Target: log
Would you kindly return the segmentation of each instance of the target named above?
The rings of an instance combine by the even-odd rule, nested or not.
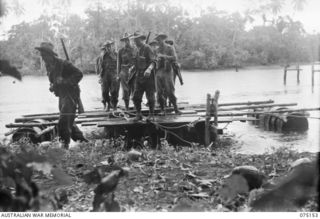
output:
[[[48,120],[50,121],[59,119],[59,115],[45,115],[41,116],[34,116],[26,117],[16,118],[14,121],[14,122],[19,123],[27,122],[32,120],[41,119]]]
[[[246,106],[240,107],[224,108],[219,108],[219,111],[228,111],[237,110],[252,109],[263,108],[267,108],[277,106],[295,106],[299,104],[295,103],[282,103],[280,104],[266,104],[262,105]]]
[[[9,130],[11,131],[7,132],[4,134],[6,137],[15,133],[16,131],[16,129],[12,129],[14,130]]]
[[[36,134],[37,139],[38,138],[45,134],[50,132],[54,130],[55,128],[55,126],[50,126],[46,128],[40,132]]]

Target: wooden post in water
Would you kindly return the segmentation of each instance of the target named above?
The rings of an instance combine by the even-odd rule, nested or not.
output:
[[[286,65],[284,69],[284,74],[283,79],[284,81],[283,80],[284,85],[286,85],[287,71],[287,67]]]
[[[204,143],[205,141],[205,146],[209,146],[210,144],[210,128],[211,112],[211,103],[210,105],[211,99],[211,95],[209,94],[207,94],[206,109],[205,126],[205,136]]]
[[[214,135],[213,138],[215,144],[218,138],[218,101],[220,92],[218,89],[215,93],[215,94],[211,101],[211,112],[214,117],[214,122],[212,126]]]
[[[300,84],[300,67],[298,63],[297,68],[297,84]]]
[[[312,89],[314,86],[314,62],[312,65]]]

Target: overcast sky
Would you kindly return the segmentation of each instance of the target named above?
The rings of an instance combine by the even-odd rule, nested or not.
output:
[[[215,6],[218,10],[224,10],[228,12],[235,12],[237,11],[242,12],[249,8],[251,8],[255,6],[259,0],[191,0],[171,0],[172,3],[176,5],[180,5],[190,12],[191,15],[196,16],[201,9],[211,5]],[[291,0],[286,0],[286,4],[282,11],[283,16],[287,14],[294,17],[294,19],[302,22],[307,32],[311,33],[316,32],[320,32],[320,0],[307,0],[304,10],[300,12],[296,12],[292,9]],[[43,13],[45,8],[41,5],[39,0],[3,0],[8,2],[13,1],[19,1],[24,8],[25,12],[22,16],[18,17],[11,13],[7,16],[5,18],[1,18],[0,30],[0,34],[2,34],[9,29],[12,25],[17,24],[23,21],[27,21],[28,22],[36,19]],[[88,0],[71,0],[71,5],[68,9],[70,14],[71,13],[79,14],[80,16],[84,16],[84,11],[89,5],[92,1]],[[59,2],[56,0],[49,0],[53,6],[55,2]],[[47,11],[52,12],[52,7],[47,7]]]

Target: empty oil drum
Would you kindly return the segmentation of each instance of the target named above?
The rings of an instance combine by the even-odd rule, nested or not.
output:
[[[307,130],[308,130],[308,120],[305,113],[298,112],[294,112],[289,114],[288,113],[287,120],[283,125],[282,131],[287,132],[294,131],[299,132],[303,132]]]
[[[263,114],[260,114],[259,117],[259,127],[263,129],[264,129],[264,125],[265,117],[267,115]]]
[[[271,115],[269,121],[269,130],[272,131],[276,131],[276,123],[277,115]]]
[[[281,113],[273,113],[271,114],[267,114],[267,119],[266,117],[264,126],[265,130],[270,131],[276,131],[278,129],[277,126],[277,119],[275,119],[281,115]],[[288,108],[284,107],[273,107],[268,111],[274,111],[285,110]]]
[[[276,126],[275,131],[278,132],[282,132],[283,122],[284,122],[283,119],[282,119],[279,117],[277,117],[275,121],[275,128]]]
[[[270,125],[270,120],[272,115],[268,114],[266,114],[264,118],[264,129],[268,131],[270,130],[269,123]]]
[[[42,134],[42,131],[47,127],[45,126],[38,126],[36,127],[24,127],[18,128],[15,132],[12,137],[13,142],[21,141],[22,140],[27,142],[36,143],[42,142],[45,141],[52,141],[55,136],[55,129],[53,129],[46,133]],[[48,121],[41,119],[35,119],[37,120],[32,120],[25,123],[43,123],[48,122]]]

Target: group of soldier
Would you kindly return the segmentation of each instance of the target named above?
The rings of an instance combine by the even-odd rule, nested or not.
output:
[[[155,94],[157,94],[157,99],[161,110],[161,114],[165,114],[165,109],[168,98],[172,105],[176,114],[180,114],[177,104],[177,99],[175,95],[175,79],[178,75],[181,84],[183,84],[179,66],[177,62],[177,56],[172,41],[167,40],[167,34],[158,34],[150,44],[146,42],[150,35],[146,36],[137,32],[129,36],[126,34],[119,40],[123,43],[122,47],[117,53],[114,48],[114,42],[108,40],[101,48],[101,53],[96,62],[96,70],[100,77],[100,81],[102,89],[102,102],[106,110],[116,110],[117,108],[120,85],[121,83],[123,98],[126,110],[128,110],[131,95],[136,112],[135,120],[142,120],[141,105],[144,92],[148,101],[149,111],[149,119],[153,119],[155,104]],[[76,110],[81,111],[81,104],[79,83],[83,77],[83,73],[70,62],[59,58],[55,52],[53,44],[49,42],[42,42],[39,47],[34,48],[39,51],[46,68],[50,84],[49,90],[59,97],[59,112],[58,131],[62,147],[69,148],[70,139],[77,141],[86,142],[88,141],[80,130],[75,124]],[[130,44],[133,39],[134,45]]]
[[[136,120],[142,120],[141,105],[143,95],[145,92],[148,103],[149,109],[149,119],[153,119],[155,104],[155,92],[157,95],[157,99],[161,110],[161,114],[165,114],[165,109],[168,99],[173,106],[175,113],[180,114],[177,104],[177,99],[175,95],[175,79],[178,74],[181,84],[183,84],[178,63],[177,62],[177,56],[173,45],[173,41],[167,39],[167,34],[158,34],[153,41],[148,44],[146,41],[148,37],[137,32],[131,35],[125,34],[120,40],[122,47],[117,53],[115,50],[113,41],[107,41],[101,48],[101,53],[96,62],[96,71],[99,75],[102,89],[102,103],[107,111],[117,109],[120,84],[122,88],[122,97],[125,104],[125,109],[129,110],[130,95],[132,99],[136,112]],[[130,44],[133,39],[134,45]]]

